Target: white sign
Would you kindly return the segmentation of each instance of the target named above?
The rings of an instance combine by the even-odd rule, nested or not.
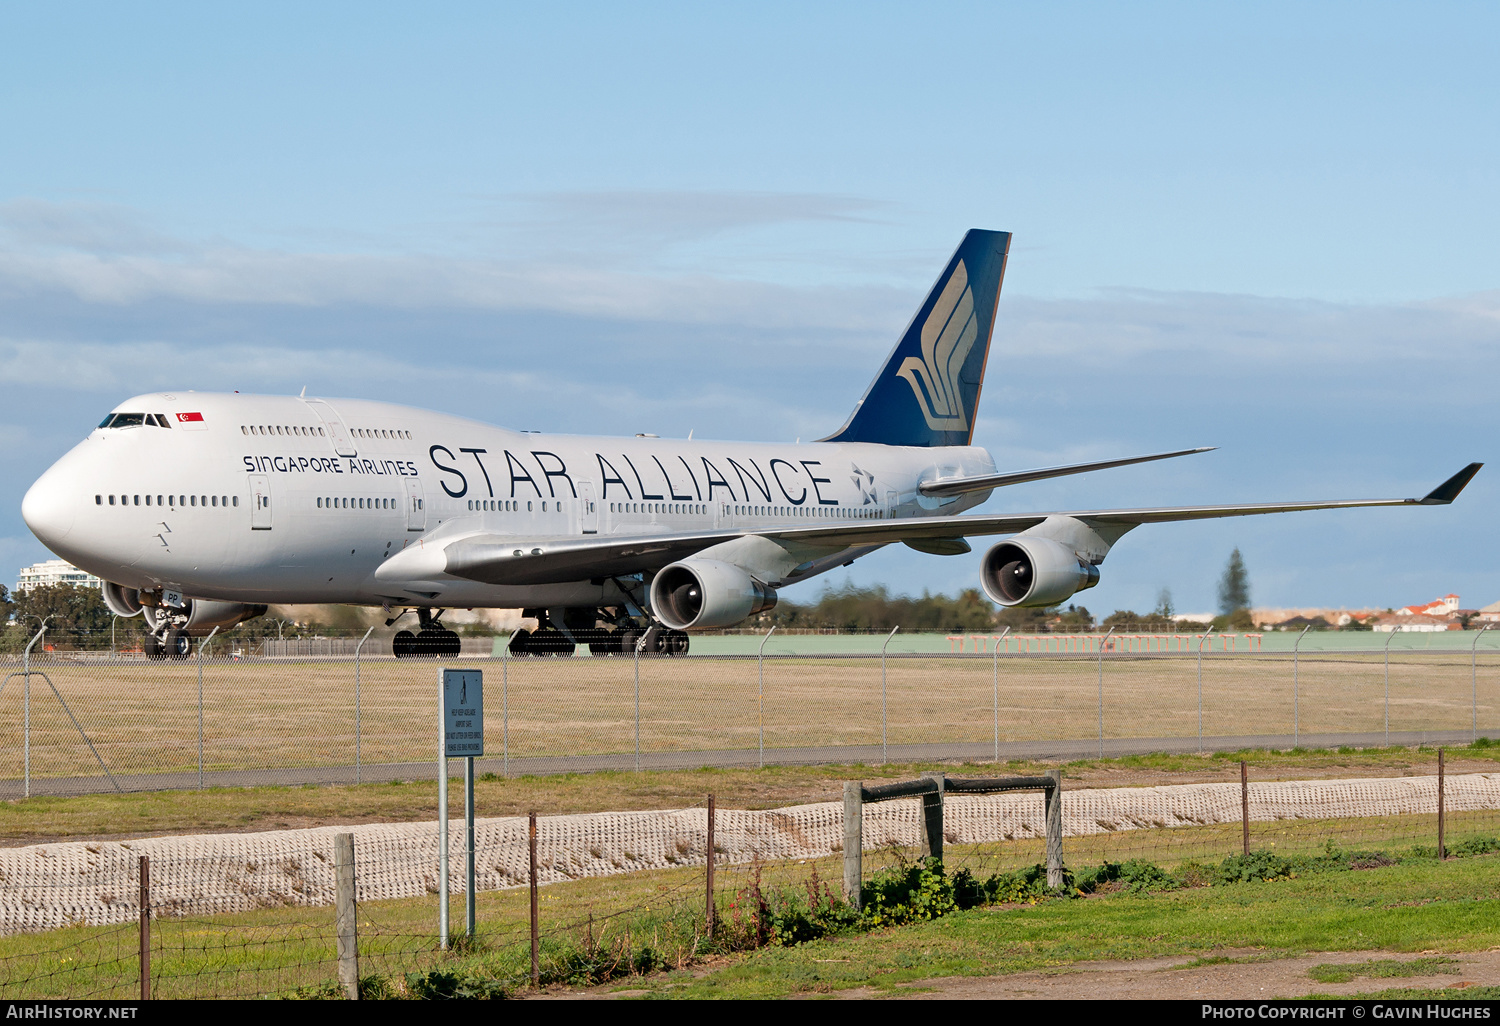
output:
[[[441,699],[444,746],[444,754],[448,757],[475,757],[484,755],[484,723],[482,670],[446,669],[441,670]]]

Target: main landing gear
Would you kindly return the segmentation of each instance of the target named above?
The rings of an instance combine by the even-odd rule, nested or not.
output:
[[[144,645],[148,659],[155,660],[173,659],[184,660],[191,656],[193,648],[192,639],[185,630],[173,628],[161,633],[147,634]]]
[[[459,656],[461,649],[461,640],[458,634],[443,627],[439,622],[440,610],[436,617],[429,608],[418,609],[419,629],[416,633],[406,630],[398,631],[392,639],[392,652],[398,658],[426,657],[431,658],[453,658]]]
[[[572,656],[579,646],[586,645],[593,656],[633,656],[638,652],[645,655],[684,655],[689,651],[690,638],[685,632],[666,628],[647,622],[644,627],[634,619],[612,608],[606,609],[524,610],[524,615],[537,617],[539,625],[536,631],[520,630],[514,635],[509,646],[511,656]],[[557,623],[554,614],[561,612],[562,624]],[[600,627],[600,621],[613,625]]]

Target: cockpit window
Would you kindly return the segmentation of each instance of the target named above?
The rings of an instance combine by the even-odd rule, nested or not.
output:
[[[144,425],[145,415],[141,413],[115,413],[108,416],[100,423],[100,428],[119,428]]]

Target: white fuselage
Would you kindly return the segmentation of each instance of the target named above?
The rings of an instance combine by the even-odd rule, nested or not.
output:
[[[145,414],[140,425],[99,427],[38,479],[25,498],[22,514],[47,547],[84,570],[126,587],[248,603],[328,603],[505,607],[595,604],[619,594],[603,579],[502,587],[456,578],[423,582],[415,590],[379,570],[388,559],[411,547],[475,534],[512,536],[519,540],[733,530],[957,513],[984,500],[986,492],[940,501],[918,495],[921,481],[995,473],[993,460],[981,447],[913,448],[856,443],[799,445],[557,435],[512,431],[469,419],[380,402],[200,393],[152,393],[120,403],[115,412]],[[873,549],[778,551],[749,538],[740,560],[772,586],[806,578]]]

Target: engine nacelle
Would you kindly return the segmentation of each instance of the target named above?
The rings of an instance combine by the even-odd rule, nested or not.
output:
[[[106,581],[102,586],[102,594],[105,604],[113,614],[122,617],[133,617],[141,614],[143,607],[138,590]]]
[[[186,611],[188,618],[185,628],[192,636],[203,636],[209,633],[216,627],[221,631],[229,629],[241,623],[265,614],[267,606],[263,604],[254,605],[241,603],[188,598]]]
[[[731,626],[756,613],[773,608],[778,600],[775,590],[755,579],[738,566],[713,560],[689,559],[668,566],[656,574],[651,587],[651,603],[656,616],[669,627],[675,629],[726,627]]]
[[[1023,535],[995,545],[984,556],[981,566],[981,581],[984,592],[990,599],[1003,606],[1045,607],[1060,603],[1079,591],[1093,587],[1100,580],[1097,567],[1078,557],[1073,551],[1051,539]]]

